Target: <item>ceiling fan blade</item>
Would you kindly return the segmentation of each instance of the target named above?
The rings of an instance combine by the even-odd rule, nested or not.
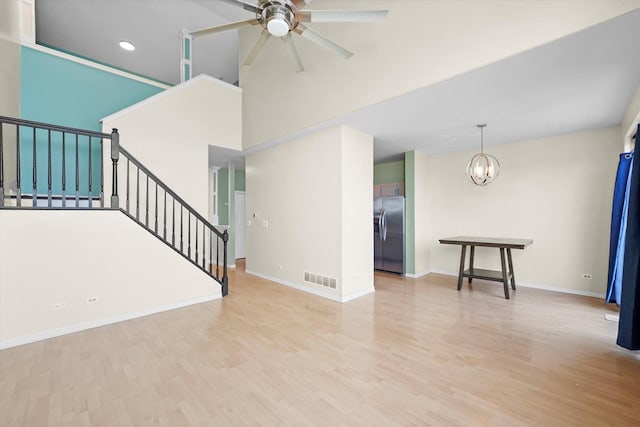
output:
[[[235,22],[207,28],[188,33],[194,37],[197,37],[216,33],[243,27],[251,25],[255,25],[259,24],[258,20],[254,18],[248,20]]]
[[[240,7],[248,11],[255,13],[260,13],[261,9],[255,5],[249,3],[242,0],[220,0],[225,3],[233,5],[237,7]]]
[[[293,30],[297,33],[311,41],[323,47],[336,53],[341,56],[345,59],[349,59],[354,54],[328,39],[321,35],[317,32],[308,27],[307,27],[302,24],[300,24]]]
[[[386,17],[389,10],[322,10],[314,11],[310,10],[299,11],[300,22],[372,22],[383,21]]]
[[[272,35],[265,29],[262,33],[260,37],[249,54],[246,58],[244,62],[244,66],[250,67],[253,63],[261,51],[267,41]]]
[[[311,3],[312,0],[292,0],[292,2],[296,7],[298,10],[304,7],[310,3]]]
[[[286,36],[282,37],[282,39],[287,49],[294,60],[296,64],[296,70],[298,73],[304,71],[304,67],[298,52],[296,48],[292,37],[290,32]]]

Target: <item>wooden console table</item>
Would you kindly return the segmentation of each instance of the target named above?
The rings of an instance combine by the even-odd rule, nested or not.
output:
[[[443,239],[438,240],[442,244],[462,245],[457,289],[460,290],[462,286],[463,278],[468,276],[468,282],[471,283],[473,278],[502,282],[504,287],[505,298],[509,300],[509,280],[514,291],[516,287],[512,260],[511,249],[524,249],[534,242],[530,239],[489,238],[483,237],[459,236]],[[490,270],[474,268],[474,254],[476,246],[499,248],[500,252],[501,266],[501,271]],[[470,246],[470,256],[469,269],[465,270],[464,267],[467,246]],[[505,250],[506,250],[508,262],[508,271],[505,261]]]

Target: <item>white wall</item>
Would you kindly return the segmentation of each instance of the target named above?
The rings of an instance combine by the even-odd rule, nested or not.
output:
[[[0,115],[12,117],[19,117],[20,83],[20,48],[19,39],[20,35],[19,20],[19,2],[15,0],[0,1]],[[16,144],[14,132],[4,134],[3,147],[3,154],[6,159],[15,159],[16,153]],[[16,177],[16,161],[4,160],[4,171],[5,177]],[[15,188],[15,179],[5,183],[7,188]]]
[[[460,247],[439,244],[437,239],[459,235],[496,236],[533,239],[533,244],[524,251],[513,251],[515,275],[518,282],[601,296],[606,290],[608,262],[610,217],[613,189],[620,147],[620,128],[610,128],[491,147],[490,152],[498,158],[502,166],[500,176],[487,187],[477,187],[470,182],[464,173],[467,162],[474,153],[470,151],[435,155],[430,158],[431,206],[430,213],[432,233],[429,243],[431,247],[431,271],[458,274]],[[499,270],[499,255],[496,249],[477,249],[475,266]],[[583,273],[591,274],[593,278],[588,280],[582,278]]]
[[[1,210],[0,215],[0,349],[109,323],[221,297],[220,285],[119,211],[75,211]],[[65,309],[51,311],[51,304],[65,303]],[[89,297],[98,297],[97,303],[86,304]]]
[[[371,184],[373,177],[373,145],[371,137],[343,127],[335,127],[248,156],[246,160],[246,271],[338,301],[373,290],[373,254],[371,226]],[[304,271],[336,279],[338,287],[334,290],[304,281]],[[354,262],[350,267],[346,263]]]
[[[346,300],[364,293],[373,291],[373,228],[372,223],[373,201],[371,195],[371,185],[373,181],[373,137],[369,135],[348,127],[342,127],[341,184],[341,208],[342,212],[341,227],[342,278],[341,287],[342,298]]]
[[[0,2],[0,59],[0,95],[0,115],[18,117],[19,113],[20,66],[20,48],[19,39],[20,35],[19,20],[19,4],[17,0],[8,0]]]
[[[417,276],[421,276],[430,271],[431,267],[431,246],[429,243],[429,239],[431,231],[431,221],[425,221],[431,208],[431,193],[430,191],[434,177],[431,174],[430,158],[424,153],[420,151],[416,151],[414,156],[415,166],[414,198],[415,214],[415,270],[413,273]]]
[[[242,90],[236,87],[205,75],[201,75],[187,82],[152,97],[103,119],[103,130],[109,134],[112,128],[117,128],[120,134],[120,144],[161,179],[204,217],[208,218],[208,144],[237,150],[241,149],[242,125]],[[105,169],[105,180],[110,183],[110,170]],[[124,181],[121,177],[120,184]]]
[[[304,271],[338,279],[341,274],[341,237],[340,232],[341,213],[340,206],[341,200],[340,181],[341,133],[340,128],[335,128],[247,156],[245,165],[247,226],[246,233],[246,270],[337,296],[339,291],[322,288],[302,282]],[[264,226],[266,220],[269,226]]]
[[[306,69],[304,73],[296,73],[294,64],[280,40],[272,37],[250,70],[241,69],[240,82],[245,91],[244,117],[244,147],[248,148],[341,115],[446,79],[557,39],[639,7],[639,0],[566,0],[550,1],[528,0],[519,1],[501,0],[450,1],[315,0],[310,9],[389,9],[390,13],[383,23],[313,23],[309,26],[354,52],[354,56],[347,61],[301,37],[294,36],[294,40]],[[261,28],[252,27],[240,30],[239,57],[242,62],[258,38]]]
[[[627,151],[631,150],[631,146],[629,138],[633,136],[637,130],[637,126],[640,119],[640,86],[638,86],[631,100],[623,120],[621,127],[622,135],[624,143],[625,143],[624,150]]]

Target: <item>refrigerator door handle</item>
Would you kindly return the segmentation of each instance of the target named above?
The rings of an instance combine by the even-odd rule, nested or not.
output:
[[[380,220],[381,226],[380,233],[381,241],[386,241],[386,211],[383,210],[385,209],[381,209],[381,216]]]

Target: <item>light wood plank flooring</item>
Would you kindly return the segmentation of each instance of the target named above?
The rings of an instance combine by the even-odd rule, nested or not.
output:
[[[601,300],[521,288],[507,301],[499,284],[478,281],[458,293],[454,277],[432,275],[418,280],[376,273],[376,292],[343,305],[245,274],[240,265],[231,278],[230,295],[223,300],[206,303],[2,351],[0,355],[0,426],[90,425],[97,426],[152,425],[450,425],[454,426],[517,425],[561,426],[640,425],[640,357],[615,345],[617,324],[604,320],[606,309]]]

